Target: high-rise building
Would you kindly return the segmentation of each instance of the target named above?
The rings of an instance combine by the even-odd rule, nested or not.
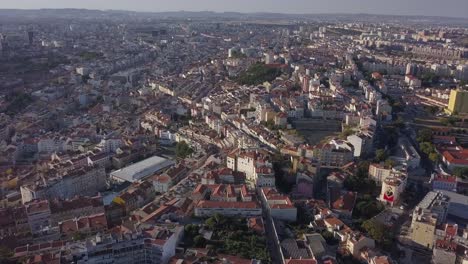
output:
[[[452,90],[450,93],[449,102],[447,110],[448,113],[452,114],[456,113],[460,114],[464,113],[468,113],[468,91],[461,90],[457,89],[458,90]]]
[[[468,65],[458,65],[456,69],[455,76],[457,79],[464,80],[468,80]]]
[[[302,86],[302,90],[304,93],[308,93],[309,92],[310,78],[308,75],[305,75],[303,78]]]
[[[274,55],[270,53],[266,53],[264,54],[265,58],[265,64],[270,64],[274,63]]]
[[[417,65],[412,63],[408,63],[406,67],[405,75],[406,74],[407,75],[416,75],[417,73]]]
[[[393,206],[400,203],[400,197],[404,190],[406,185],[407,178],[405,174],[399,174],[393,173],[391,176],[386,178],[382,183],[381,193],[379,197],[379,200],[388,205]]]
[[[34,40],[34,32],[32,31],[28,31],[28,40],[30,45],[32,45]]]
[[[450,198],[442,193],[440,192],[429,192],[420,203],[416,206],[412,216],[411,229],[411,238],[414,242],[430,249],[432,249],[433,245],[436,226],[445,223],[450,203]]]

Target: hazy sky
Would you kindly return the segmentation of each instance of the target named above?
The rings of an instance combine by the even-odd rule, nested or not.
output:
[[[0,8],[24,8],[28,9],[47,8],[77,8],[100,9],[110,9],[144,11],[212,11],[267,12],[296,13],[364,13],[387,14],[410,15],[430,15],[451,16],[468,18],[468,0],[165,0],[55,0],[0,0]]]

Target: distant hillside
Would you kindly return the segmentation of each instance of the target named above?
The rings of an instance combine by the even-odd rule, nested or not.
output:
[[[468,26],[468,18],[437,17],[425,16],[402,16],[371,14],[292,14],[270,13],[249,13],[227,12],[213,12],[209,11],[197,12],[184,11],[162,12],[141,12],[118,10],[100,10],[78,9],[40,9],[34,10],[12,9],[0,9],[0,20],[4,20],[21,18],[30,19],[44,18],[71,19],[90,19],[88,18],[103,19],[128,17],[135,18],[177,18],[184,19],[188,18],[203,19],[230,19],[234,20],[239,19],[299,19],[304,20],[354,22],[358,21],[369,22],[398,22],[419,24],[450,25]]]

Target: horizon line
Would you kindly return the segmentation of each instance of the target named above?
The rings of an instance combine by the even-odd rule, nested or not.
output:
[[[253,12],[245,11],[225,11],[203,10],[192,11],[188,10],[182,10],[152,11],[144,11],[124,9],[110,9],[80,8],[68,7],[66,8],[0,8],[0,11],[6,10],[7,11],[15,10],[18,11],[30,11],[53,10],[82,10],[93,11],[110,12],[114,11],[123,12],[146,13],[147,14],[170,13],[180,13],[184,12],[189,13],[202,13],[206,12],[218,14],[229,13],[234,13],[250,15],[259,14],[267,14],[290,15],[294,15],[298,16],[303,15],[364,15],[387,16],[412,17],[433,18],[437,18],[460,19],[468,21],[468,17],[451,16],[431,15],[403,14],[387,14],[383,13],[351,12],[347,13],[343,12],[331,12],[309,13],[283,12],[270,12],[266,11],[262,12],[257,11]]]

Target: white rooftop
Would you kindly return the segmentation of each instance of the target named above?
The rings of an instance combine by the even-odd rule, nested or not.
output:
[[[110,177],[116,180],[134,182],[139,180],[142,178],[150,176],[158,172],[175,164],[175,162],[158,156],[154,156],[149,158],[133,164],[118,170],[111,172]]]

